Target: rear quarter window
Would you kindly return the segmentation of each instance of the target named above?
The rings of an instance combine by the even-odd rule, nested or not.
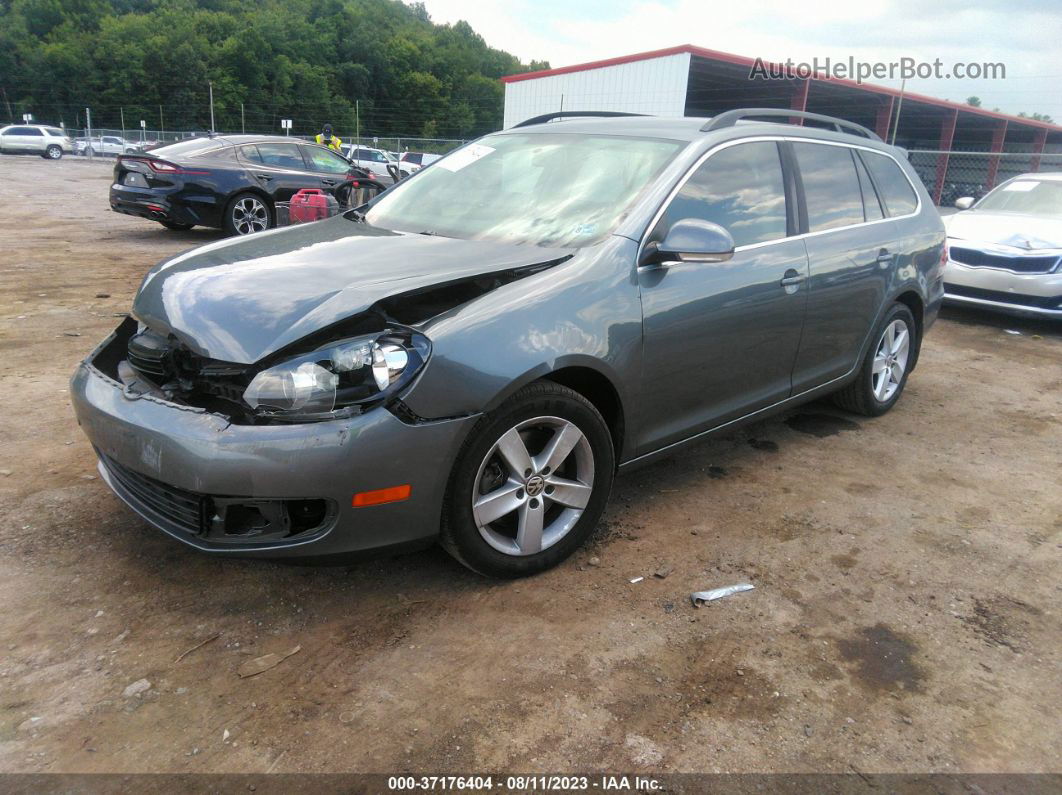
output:
[[[899,165],[888,156],[868,151],[863,151],[859,153],[873,178],[888,215],[892,217],[906,215],[915,211],[918,203],[917,195]]]

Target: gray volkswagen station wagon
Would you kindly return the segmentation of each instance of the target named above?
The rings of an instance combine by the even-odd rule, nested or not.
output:
[[[146,521],[188,545],[217,554],[326,560],[373,549],[439,542],[460,561],[480,573],[509,578],[539,572],[565,559],[591,535],[617,473],[739,424],[830,393],[848,411],[880,416],[899,400],[941,300],[945,228],[905,156],[858,124],[796,111],[748,109],[702,119],[569,112],[538,117],[458,149],[360,207],[325,221],[218,242],[172,257],[146,274],[129,317],[76,369],[71,387],[78,420],[98,453],[100,473],[116,494]]]

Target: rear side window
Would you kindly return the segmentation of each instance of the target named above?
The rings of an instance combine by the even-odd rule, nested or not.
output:
[[[728,147],[713,154],[699,167],[676,195],[664,213],[661,227],[664,231],[680,220],[694,218],[710,221],[726,228],[732,236],[737,247],[786,237],[786,209],[784,185],[778,148],[775,142],[751,142]]]
[[[917,195],[899,165],[888,156],[867,151],[860,153],[880,193],[887,212],[892,217],[905,215],[914,212],[918,204]]]
[[[57,137],[61,137],[65,136],[65,132],[61,129],[52,127],[48,127],[43,129],[51,136]]]
[[[805,143],[793,143],[803,184],[810,232],[817,232],[862,223],[864,219],[863,200],[852,154],[848,147]]]
[[[864,205],[864,216],[867,221],[879,220],[884,218],[884,213],[872,182],[862,161],[853,149],[853,154]]]
[[[240,148],[240,156],[242,159],[258,163],[262,162],[261,156],[259,154],[257,147],[253,145],[248,145]]]
[[[257,148],[263,164],[283,168],[298,170],[306,170],[306,165],[297,146],[293,144],[277,143],[258,143]]]

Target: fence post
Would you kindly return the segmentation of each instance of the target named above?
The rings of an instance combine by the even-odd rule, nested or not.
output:
[[[86,113],[86,141],[87,153],[90,160],[93,158],[92,136],[91,125],[91,113],[90,108],[86,107],[85,109]]]
[[[935,187],[933,195],[934,204],[939,206],[948,168],[949,155],[953,142],[954,134],[957,121],[958,110],[954,109],[949,116],[942,120],[940,139],[938,149],[943,152],[938,157]]]
[[[998,120],[993,132],[990,150],[992,153],[997,154],[1003,150],[1004,141],[1008,124],[1007,119]],[[988,162],[988,166],[985,187],[987,192],[995,186],[999,163],[999,156],[991,156]]]
[[[1041,128],[1037,133],[1034,142],[1033,156],[1030,161],[1030,172],[1038,172],[1040,167],[1041,157],[1045,148],[1047,131],[1046,128]]]

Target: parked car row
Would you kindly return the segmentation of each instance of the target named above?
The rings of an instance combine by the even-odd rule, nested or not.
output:
[[[130,141],[119,136],[102,135],[91,137],[79,137],[74,140],[73,147],[74,154],[89,156],[100,155],[116,155],[135,152],[145,148],[145,144],[134,141]]]

